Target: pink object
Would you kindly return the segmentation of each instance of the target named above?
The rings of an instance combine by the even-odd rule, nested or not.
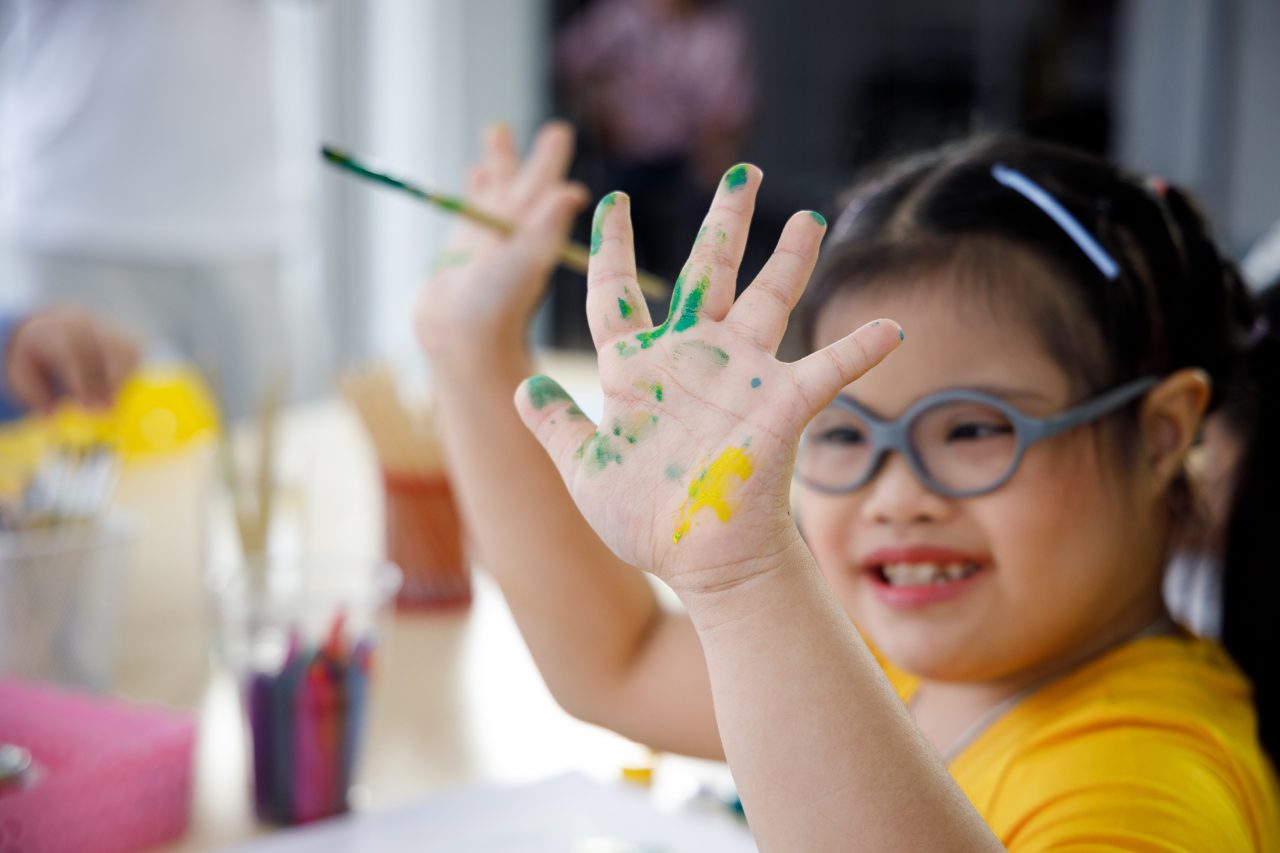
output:
[[[176,838],[184,833],[189,821],[195,724],[192,716],[30,682],[0,679],[0,742],[16,743],[32,752],[34,766],[24,784],[0,790],[0,853],[45,853],[55,851],[133,851]]]

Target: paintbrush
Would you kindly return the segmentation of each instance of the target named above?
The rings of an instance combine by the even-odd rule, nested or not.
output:
[[[321,155],[329,162],[354,174],[395,189],[505,235],[515,231],[512,223],[474,208],[460,198],[432,191],[390,174],[380,168],[374,168],[369,163],[330,146],[322,146]],[[586,274],[590,255],[588,247],[569,240],[561,248],[559,254],[560,263],[568,268]],[[663,300],[669,298],[669,287],[662,279],[651,273],[641,270],[637,274],[637,282],[646,297]]]

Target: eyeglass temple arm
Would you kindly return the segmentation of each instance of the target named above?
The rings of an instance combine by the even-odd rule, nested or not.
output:
[[[1117,409],[1140,396],[1160,382],[1157,377],[1143,377],[1124,384],[1065,412],[1040,420],[1034,420],[1030,425],[1032,441],[1051,437],[1097,419]]]

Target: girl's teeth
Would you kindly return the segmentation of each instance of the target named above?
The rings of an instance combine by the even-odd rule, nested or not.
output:
[[[979,567],[972,563],[953,563],[943,564],[912,563],[908,564],[887,564],[882,567],[883,575],[891,586],[919,586],[939,583],[946,583],[961,580],[975,573]]]

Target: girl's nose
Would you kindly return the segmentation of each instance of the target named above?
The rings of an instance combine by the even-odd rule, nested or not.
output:
[[[917,477],[905,458],[897,453],[890,453],[873,478],[864,488],[865,496],[862,502],[861,511],[864,521],[883,524],[901,525],[941,521],[952,512],[952,501],[928,490]]]

